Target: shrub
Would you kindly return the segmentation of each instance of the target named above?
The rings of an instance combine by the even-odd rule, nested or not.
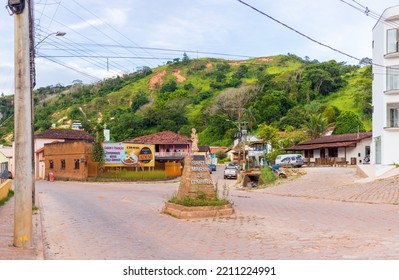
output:
[[[262,180],[264,184],[273,182],[277,179],[276,178],[273,172],[270,168],[266,166],[267,167],[262,168],[261,175],[261,180]]]
[[[226,205],[230,203],[228,200],[224,199],[220,199],[212,200],[201,198],[183,197],[185,198],[179,199],[175,196],[171,198],[169,202],[176,204],[190,207],[195,206],[221,206]]]

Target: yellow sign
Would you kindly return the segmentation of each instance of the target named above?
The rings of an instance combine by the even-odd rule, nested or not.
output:
[[[137,144],[121,143],[103,143],[103,146],[105,154],[105,166],[121,166],[144,167],[155,167],[155,149],[154,145]]]

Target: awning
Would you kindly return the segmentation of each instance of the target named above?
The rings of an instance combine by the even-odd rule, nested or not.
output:
[[[315,144],[303,145],[299,145],[286,148],[284,148],[284,150],[289,151],[293,151],[310,150],[314,150],[324,148],[331,148],[350,147],[356,147],[356,141],[353,141],[349,142],[345,142],[325,143]]]

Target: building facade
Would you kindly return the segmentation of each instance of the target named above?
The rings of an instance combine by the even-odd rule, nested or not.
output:
[[[45,144],[51,143],[62,142],[72,142],[79,141],[92,143],[95,139],[86,132],[82,130],[56,129],[51,129],[46,131],[40,132],[35,134],[34,138],[35,164],[35,179],[44,179],[47,175],[45,168],[45,157],[44,148]]]
[[[123,143],[128,144],[139,144],[154,145],[155,149],[155,169],[164,170],[166,171],[166,176],[181,176],[182,164],[186,156],[192,154],[192,140],[189,138],[173,132],[171,131],[164,131],[157,133],[143,136],[123,141]]]
[[[49,143],[44,145],[45,169],[46,176],[50,177],[49,174],[52,173],[55,179],[67,180],[71,179],[76,180],[86,180],[89,176],[89,167],[93,164],[92,153],[93,145],[90,143],[80,141],[76,142],[63,142]]]
[[[399,163],[399,149],[396,147],[399,139],[399,6],[395,6],[385,10],[381,17],[373,29],[373,107],[373,132],[371,150],[371,161],[375,166],[377,170],[381,170],[381,174],[387,171],[393,163]]]
[[[372,133],[370,132],[363,132],[361,133],[345,134],[325,136],[301,143],[297,145],[284,149],[287,151],[301,151],[308,165],[322,165],[353,164],[351,165],[360,164],[369,164],[370,160],[371,141]]]

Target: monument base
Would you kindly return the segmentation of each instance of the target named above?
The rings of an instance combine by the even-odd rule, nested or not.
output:
[[[227,216],[234,214],[234,209],[230,203],[225,205],[219,206],[185,206],[168,202],[166,202],[163,211],[165,213],[173,216],[180,219],[186,219],[207,218]]]

